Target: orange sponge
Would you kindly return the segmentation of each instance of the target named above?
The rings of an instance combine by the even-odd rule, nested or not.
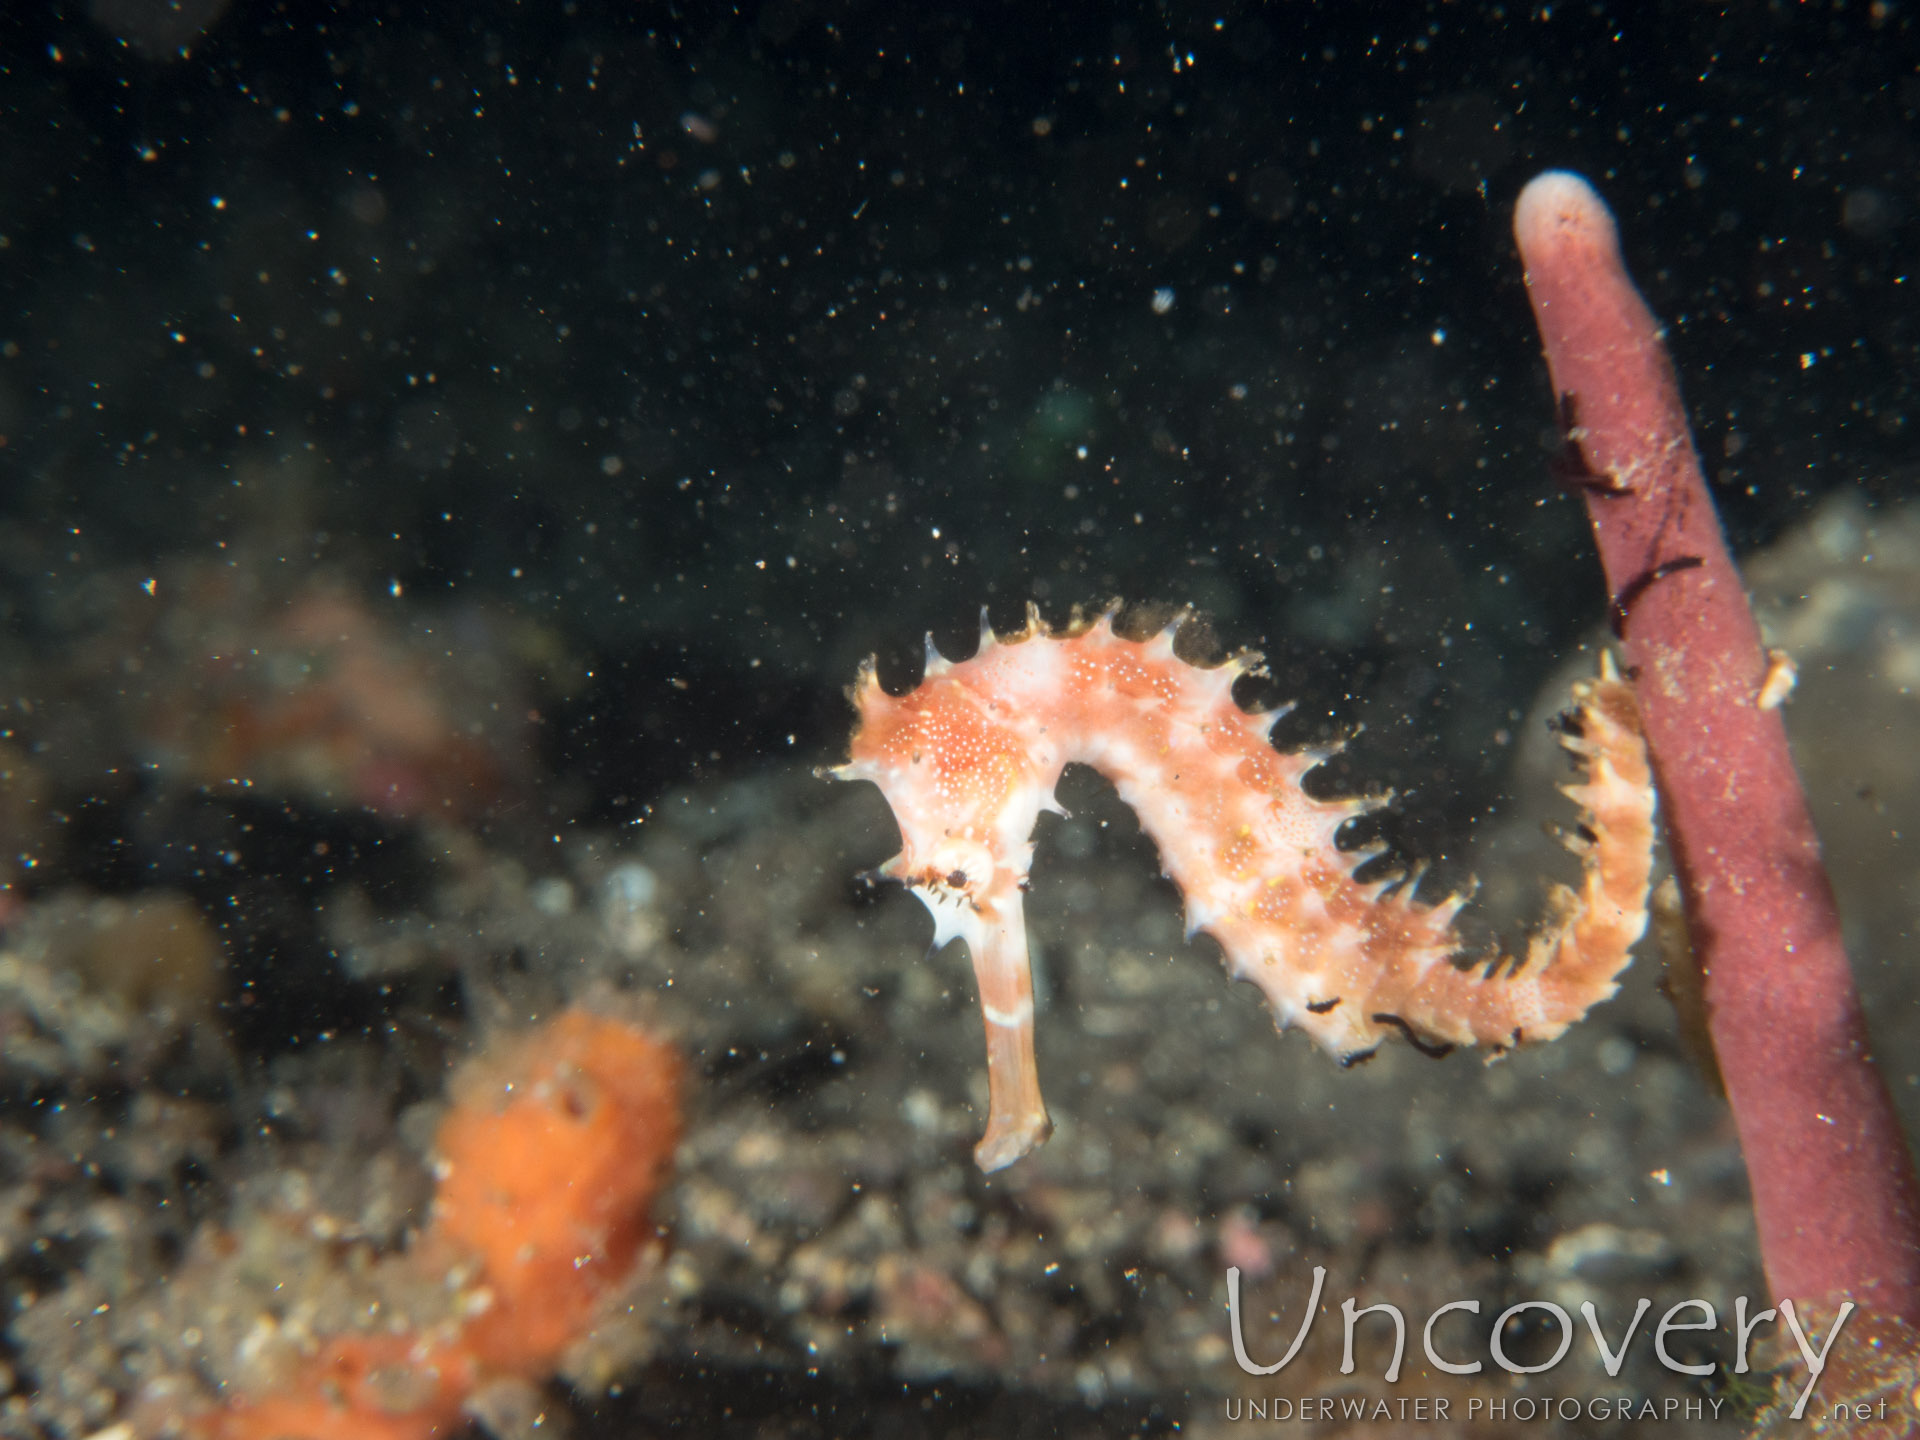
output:
[[[433,1229],[454,1247],[479,1255],[493,1304],[470,1323],[463,1338],[478,1360],[490,1369],[526,1374],[545,1373],[588,1327],[600,1296],[625,1277],[645,1231],[647,1207],[671,1160],[679,1132],[679,1064],[673,1050],[620,1022],[576,1009],[471,1064],[455,1082],[456,1102],[438,1132],[441,1177],[434,1208]]]
[[[476,1381],[472,1359],[459,1351],[433,1351],[404,1336],[336,1336],[303,1372],[287,1394],[233,1406],[212,1416],[208,1431],[213,1440],[429,1440],[454,1435],[464,1427],[462,1403]]]
[[[504,1375],[536,1379],[551,1372],[568,1346],[589,1332],[602,1299],[628,1277],[647,1229],[647,1209],[667,1170],[679,1135],[680,1061],[671,1046],[634,1025],[571,1009],[540,1028],[505,1039],[461,1069],[453,1080],[454,1101],[437,1135],[440,1176],[430,1225],[413,1250],[391,1263],[419,1265],[478,1259],[481,1274],[469,1292],[483,1304],[448,1340],[407,1334],[335,1336],[281,1396],[232,1405],[208,1418],[204,1432],[214,1440],[434,1440],[460,1431],[465,1400],[485,1379]]]

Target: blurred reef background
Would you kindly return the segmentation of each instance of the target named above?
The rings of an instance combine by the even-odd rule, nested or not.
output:
[[[1624,995],[1563,1043],[1492,1070],[1395,1049],[1343,1076],[1222,979],[1111,793],[1070,776],[1072,820],[1045,826],[1031,911],[1044,984],[1040,1060],[1061,1132],[1037,1158],[987,1182],[970,1165],[985,1090],[971,984],[957,951],[928,959],[920,908],[858,879],[894,846],[878,795],[810,776],[843,755],[854,666],[871,652],[894,687],[917,679],[923,632],[964,656],[979,625],[1109,601],[1197,605],[1217,647],[1260,646],[1273,672],[1244,698],[1299,701],[1282,744],[1355,737],[1324,783],[1396,793],[1377,830],[1443,881],[1480,875],[1489,925],[1510,928],[1564,864],[1539,827],[1565,815],[1543,726],[1607,613],[1580,506],[1549,478],[1556,422],[1508,228],[1512,197],[1542,167],[1586,173],[1616,209],[1630,266],[1668,334],[1723,518],[1801,686],[1791,712],[1889,1079],[1911,1125],[1920,1119],[1920,510],[1920,18],[1904,0],[1674,4],[746,5],[98,0],[10,6],[0,20],[0,1416],[6,1440],[177,1436],[295,1374],[341,1332],[446,1324],[451,1287],[420,1275],[448,1073],[492,1040],[572,1007],[639,1017],[685,1052],[686,1137],[636,1276],[557,1368],[476,1391],[466,1410],[494,1436],[1228,1433],[1223,1402],[1255,1391],[1226,1351],[1222,1274],[1236,1263],[1275,1315],[1327,1264],[1336,1297],[1578,1301],[1760,1293],[1737,1147],[1645,955]],[[1640,1359],[1637,1392],[1755,1403]],[[1619,1388],[1571,1361],[1555,1394]],[[1298,1387],[1348,1383],[1311,1348]]]

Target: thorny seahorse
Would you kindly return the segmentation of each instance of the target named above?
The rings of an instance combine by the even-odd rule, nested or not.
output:
[[[1546,917],[1522,957],[1467,957],[1452,922],[1465,897],[1422,904],[1407,877],[1366,882],[1354,875],[1370,852],[1340,850],[1335,833],[1377,801],[1313,798],[1299,784],[1326,751],[1277,752],[1267,737],[1282,710],[1250,715],[1232,697],[1233,682],[1259,665],[1251,651],[1204,669],[1176,657],[1174,640],[1187,612],[1146,640],[1116,632],[1116,608],[1053,634],[1030,605],[1024,630],[997,638],[983,620],[979,652],[960,664],[940,658],[929,639],[925,680],[905,696],[886,694],[869,659],[849,694],[858,713],[848,761],[827,774],[878,784],[902,832],[903,848],[881,871],[905,884],[933,914],[936,948],[957,937],[966,941],[976,974],[987,1039],[990,1117],[974,1158],[989,1173],[1013,1163],[1045,1140],[1051,1128],[1035,1071],[1032,988],[1023,903],[1040,811],[1062,812],[1053,791],[1066,763],[1085,763],[1107,777],[1139,820],[1185,900],[1188,933],[1205,930],[1220,943],[1230,975],[1259,985],[1280,1029],[1298,1025],[1345,1065],[1367,1056],[1395,1031],[1426,1053],[1479,1044],[1499,1055],[1523,1043],[1551,1040],[1609,996],[1647,924],[1656,802],[1634,694],[1604,654],[1598,677],[1577,683],[1560,737],[1584,773],[1563,791],[1581,807],[1581,823],[1567,838],[1584,865],[1580,890],[1551,886]]]

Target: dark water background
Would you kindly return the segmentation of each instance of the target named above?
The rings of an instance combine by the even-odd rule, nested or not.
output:
[[[1634,271],[1671,334],[1701,444],[1738,547],[1765,543],[1836,484],[1910,490],[1919,280],[1912,275],[1919,94],[1913,14],[1902,5],[816,6],[778,0],[762,7],[233,5],[177,53],[153,39],[155,5],[106,8],[107,29],[79,6],[13,7],[5,20],[0,199],[4,504],[16,582],[75,545],[83,564],[210,547],[278,521],[282,548],[419,592],[482,592],[549,619],[600,660],[597,686],[549,732],[553,762],[631,803],[688,774],[835,746],[848,665],[877,647],[905,674],[925,627],[963,649],[982,601],[1006,624],[1031,595],[1052,615],[1112,596],[1200,603],[1232,643],[1266,642],[1284,690],[1391,732],[1406,714],[1423,736],[1377,742],[1412,805],[1475,813],[1473,756],[1488,726],[1603,605],[1576,508],[1545,477],[1552,419],[1507,224],[1513,194],[1540,167],[1577,168],[1617,207]],[[1432,647],[1471,621],[1473,660]],[[1472,738],[1425,754],[1456,721]]]

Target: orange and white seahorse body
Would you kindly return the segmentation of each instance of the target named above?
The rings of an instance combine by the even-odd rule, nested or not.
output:
[[[1365,854],[1339,850],[1335,833],[1370,802],[1312,798],[1299,782],[1325,755],[1275,751],[1267,735],[1279,712],[1250,715],[1233,700],[1232,683],[1258,660],[1246,654],[1206,669],[1175,656],[1176,623],[1143,641],[1115,633],[1113,612],[1056,636],[1031,611],[1025,631],[998,639],[984,626],[979,652],[960,664],[941,659],[929,643],[925,680],[906,696],[888,696],[868,661],[851,693],[858,715],[849,760],[830,774],[878,784],[901,830],[903,847],[882,872],[905,883],[934,915],[936,945],[963,938],[975,968],[987,1038],[990,1100],[987,1129],[974,1154],[983,1171],[1005,1167],[1044,1141],[1050,1129],[1033,1058],[1033,998],[1022,901],[1041,810],[1059,810],[1053,791],[1066,763],[1086,763],[1108,778],[1159,849],[1164,869],[1184,895],[1189,931],[1206,930],[1221,944],[1230,974],[1260,986],[1281,1029],[1296,1025],[1347,1064],[1397,1032],[1426,1051],[1481,1043],[1502,1052],[1525,1041],[1550,1040],[1610,994],[1647,922],[1655,798],[1632,691],[1603,663],[1601,677],[1578,686],[1562,740],[1584,763],[1585,778],[1565,790],[1582,808],[1583,885],[1579,893],[1554,886],[1548,921],[1523,958],[1458,963],[1457,898],[1430,907],[1412,899],[1413,885],[1355,880]]]

